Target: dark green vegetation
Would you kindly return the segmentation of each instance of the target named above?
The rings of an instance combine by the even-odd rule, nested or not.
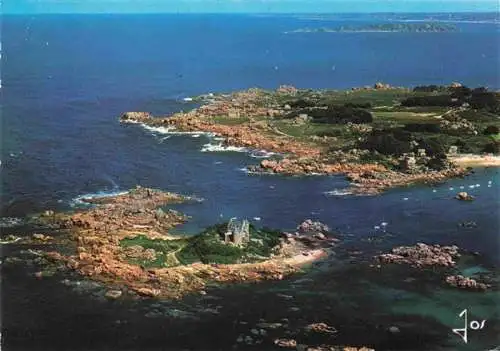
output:
[[[300,90],[294,94],[263,93],[266,102],[272,101],[283,109],[284,114],[279,117],[270,118],[269,123],[281,132],[303,141],[315,143],[322,147],[335,160],[339,152],[350,153],[354,150],[360,150],[362,154],[348,161],[377,162],[399,170],[398,158],[405,154],[416,154],[421,150],[425,150],[428,159],[423,161],[423,165],[429,169],[441,169],[447,166],[446,157],[454,148],[458,153],[498,153],[500,142],[500,96],[498,92],[491,92],[484,88],[473,89],[456,84],[452,86],[420,86],[410,89],[384,87],[380,89],[368,88],[349,91],[326,91]]]
[[[455,25],[429,22],[430,23],[387,23],[356,26],[342,26],[335,28],[328,28],[324,27],[318,28],[303,28],[292,31],[292,33],[317,33],[340,32],[453,32],[458,30]]]
[[[191,237],[171,240],[151,239],[141,235],[131,238],[124,239],[119,243],[125,250],[130,247],[139,246],[145,249],[153,249],[155,252],[155,258],[150,257],[141,259],[129,257],[127,259],[130,263],[139,264],[145,267],[170,267],[183,264],[189,264],[197,262],[208,264],[228,264],[254,262],[262,261],[268,258],[279,243],[281,232],[268,229],[258,229],[250,224],[250,242],[242,247],[224,243],[224,233],[227,227],[227,223],[211,226],[198,235]]]

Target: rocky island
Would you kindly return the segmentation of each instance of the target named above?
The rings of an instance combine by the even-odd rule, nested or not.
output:
[[[472,89],[457,83],[447,86],[420,86],[412,89],[393,87],[378,82],[372,87],[355,88],[347,91],[298,89],[291,86],[282,86],[274,91],[254,89],[227,94],[213,94],[203,97],[201,106],[189,112],[163,117],[155,117],[145,112],[129,112],[122,115],[120,120],[124,123],[137,123],[152,127],[161,127],[168,131],[195,132],[206,132],[223,138],[222,146],[234,146],[274,152],[275,156],[248,167],[250,172],[285,175],[345,174],[352,184],[352,192],[360,194],[374,194],[388,188],[421,182],[430,183],[440,182],[451,177],[466,175],[467,171],[461,164],[468,166],[471,158],[478,157],[483,165],[498,165],[499,158],[490,155],[498,154],[500,147],[499,121],[500,103],[499,93],[482,88]]]
[[[58,251],[51,251],[44,254],[48,261],[75,271],[82,275],[107,284],[111,289],[106,296],[117,299],[125,291],[136,296],[177,298],[191,292],[201,292],[208,282],[249,282],[273,279],[279,280],[298,270],[300,266],[324,257],[337,240],[329,235],[329,228],[318,222],[306,221],[299,226],[296,233],[285,233],[268,229],[257,229],[246,221],[233,220],[228,223],[216,225],[195,236],[178,236],[169,234],[169,230],[185,221],[187,217],[171,209],[163,210],[163,206],[190,200],[190,198],[154,189],[138,187],[124,194],[100,198],[91,198],[84,200],[94,205],[91,209],[70,213],[50,213],[39,218],[43,223],[66,230],[76,248],[74,254],[65,254]]]
[[[375,24],[356,26],[342,26],[335,28],[328,28],[324,27],[318,28],[303,28],[294,30],[290,32],[284,32],[287,33],[335,33],[339,32],[343,33],[348,32],[392,32],[415,33],[431,33],[454,32],[458,30],[458,29],[455,25],[429,22],[427,23],[389,23]]]

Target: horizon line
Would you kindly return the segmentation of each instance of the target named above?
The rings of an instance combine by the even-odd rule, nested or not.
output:
[[[219,12],[185,11],[146,12],[3,12],[2,16],[9,15],[151,15],[172,14],[185,15],[196,14],[219,15],[325,15],[370,14],[456,14],[462,14],[466,13],[471,14],[498,14],[498,12],[492,10],[490,11],[411,11],[377,11],[355,12],[346,12],[342,11],[336,12],[250,12]]]

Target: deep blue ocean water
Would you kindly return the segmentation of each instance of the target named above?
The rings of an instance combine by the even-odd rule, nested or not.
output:
[[[195,107],[182,98],[201,94],[254,87],[275,88],[282,84],[292,84],[301,88],[345,88],[368,85],[381,81],[399,86],[461,82],[467,85],[499,88],[498,20],[490,14],[451,19],[461,31],[452,33],[283,33],[303,27],[330,27],[386,21],[388,16],[325,16],[177,15],[45,15],[41,16],[5,16],[2,20],[2,127],[0,176],[2,184],[1,217],[21,217],[47,209],[71,209],[77,197],[86,194],[125,190],[138,184],[198,196],[205,201],[176,207],[194,218],[177,231],[193,234],[208,225],[235,216],[250,218],[257,224],[291,230],[306,217],[325,221],[359,246],[369,236],[382,235],[380,227],[391,234],[390,240],[377,249],[418,242],[456,244],[468,250],[480,252],[489,265],[499,265],[498,218],[498,169],[478,169],[474,175],[435,187],[421,186],[393,190],[376,197],[333,196],[325,194],[336,189],[339,193],[348,185],[342,177],[317,177],[293,178],[247,175],[242,169],[246,164],[260,162],[246,153],[200,152],[209,141],[205,136],[166,135],[136,126],[121,126],[117,120],[122,112],[135,110],[166,114]],[[111,334],[81,330],[84,326],[78,324],[79,313],[91,313],[81,307],[75,314],[68,308],[75,297],[62,288],[58,282],[32,284],[23,270],[4,276],[5,326],[18,350],[35,348],[37,338],[42,338],[41,349],[50,349],[58,339],[62,349],[70,349],[72,336],[81,341],[96,338],[86,349],[106,349]],[[408,305],[436,311],[448,323],[454,323],[465,299],[495,317],[494,296],[473,300],[468,294],[440,295],[434,298],[410,297]],[[452,199],[461,186],[478,198],[474,203],[462,203]],[[42,328],[48,307],[62,317],[47,320],[47,327]],[[458,227],[461,221],[476,221],[478,228]],[[410,22],[427,16],[408,15],[396,17]],[[434,301],[447,301],[448,306],[441,311]],[[96,321],[106,317],[94,311],[90,320]],[[72,331],[59,329],[72,320]],[[91,301],[80,297],[83,306],[93,305]],[[50,300],[44,308],[39,301]],[[133,343],[121,346],[134,349]],[[450,17],[437,17],[448,22]]]

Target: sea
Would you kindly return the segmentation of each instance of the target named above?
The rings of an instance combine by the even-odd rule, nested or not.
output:
[[[286,319],[291,328],[323,321],[339,330],[329,344],[371,347],[376,350],[491,350],[500,345],[500,317],[497,291],[480,293],[450,289],[436,282],[403,279],[401,270],[378,273],[350,260],[360,252],[368,259],[397,245],[412,245],[419,242],[458,246],[481,257],[478,264],[464,268],[464,274],[499,269],[499,168],[476,168],[471,175],[433,186],[423,185],[394,189],[378,196],[354,196],[348,193],[348,182],[341,176],[284,177],[249,174],[245,166],[258,163],[266,154],[243,149],[224,149],[212,138],[203,134],[176,134],[163,130],[120,124],[118,118],[125,111],[146,111],[160,116],[197,107],[190,97],[257,87],[272,90],[283,84],[315,89],[348,89],[382,82],[397,86],[461,83],[472,87],[483,86],[499,90],[499,17],[494,13],[417,14],[276,15],[272,14],[33,15],[4,15],[1,20],[1,136],[0,171],[1,189],[0,228],[2,235],[30,236],[33,231],[25,219],[44,210],[69,211],[82,208],[81,197],[110,195],[140,185],[196,196],[200,201],[173,207],[193,217],[175,232],[193,236],[205,227],[234,217],[247,218],[256,226],[291,230],[308,218],[328,224],[344,241],[344,252],[308,269],[303,274],[277,282],[210,287],[206,296],[189,296],[179,301],[109,301],[102,297],[105,287],[68,272],[40,280],[34,278],[35,266],[5,264],[6,259],[17,255],[27,247],[14,244],[1,246],[1,345],[3,350],[282,350],[268,340],[260,344],[244,342],[258,321],[274,322]],[[457,32],[433,33],[289,33],[297,29],[385,23],[417,23],[430,21],[458,26]],[[463,310],[469,314],[468,342],[451,330],[464,327]],[[472,203],[453,200],[458,191],[466,191],[477,198]],[[304,335],[303,344],[323,342]],[[474,321],[486,321],[481,329],[470,327]],[[274,337],[286,337],[286,333],[277,329]],[[459,224],[474,221],[473,227]]]

